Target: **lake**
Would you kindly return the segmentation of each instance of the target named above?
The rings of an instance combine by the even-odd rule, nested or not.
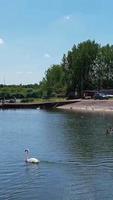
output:
[[[73,113],[64,111],[28,110],[1,110],[0,113],[0,188],[0,199],[3,200],[54,200],[113,200],[113,136],[111,135],[106,136],[105,134],[107,127],[113,127],[113,115],[109,114],[77,113]],[[37,158],[41,161],[38,165],[28,164],[25,163],[25,154],[24,149],[30,148],[30,155]]]

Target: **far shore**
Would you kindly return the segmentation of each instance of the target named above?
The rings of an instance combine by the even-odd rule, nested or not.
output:
[[[109,112],[113,113],[113,100],[94,100],[90,99],[86,100],[81,99],[81,100],[75,103],[68,104],[66,105],[59,106],[56,108],[61,109],[73,111],[91,112]]]
[[[70,100],[58,101],[52,102],[34,103],[8,103],[0,104],[0,109],[33,109],[40,108],[44,109],[55,108],[66,110],[72,111],[85,112],[100,112],[109,113],[113,113],[113,100],[102,100],[84,99],[73,99],[75,100]]]
[[[59,106],[69,104],[74,102],[78,102],[80,100],[76,100],[77,99],[73,100],[64,100],[60,101],[62,100],[56,101],[51,102],[53,101],[39,102],[32,103],[34,102],[28,103],[6,103],[8,102],[4,103],[0,103],[0,109],[38,109],[36,108],[46,109],[55,108]]]

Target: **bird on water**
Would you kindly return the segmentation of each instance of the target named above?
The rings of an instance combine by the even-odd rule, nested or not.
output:
[[[33,157],[29,158],[29,149],[25,149],[26,155],[26,157],[25,162],[28,163],[38,164],[40,161],[36,158],[31,158]]]

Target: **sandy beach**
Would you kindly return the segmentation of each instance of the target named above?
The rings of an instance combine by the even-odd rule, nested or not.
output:
[[[77,102],[66,105],[60,106],[57,108],[61,109],[70,110],[77,111],[92,112],[113,112],[113,100],[81,100],[81,99]]]

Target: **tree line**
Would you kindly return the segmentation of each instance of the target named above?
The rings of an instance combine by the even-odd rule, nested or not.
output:
[[[40,83],[38,84],[24,86],[22,85],[17,86],[13,85],[14,86],[8,86],[0,85],[0,97],[6,96],[4,97],[11,98],[13,95],[17,98],[39,98],[62,97],[67,97],[72,91],[73,93],[76,91],[79,97],[82,97],[85,90],[94,90],[109,89],[113,88],[113,45],[106,44],[108,45],[103,46],[94,41],[88,40],[73,46],[71,50],[70,50],[65,54],[63,56],[61,63],[50,66],[46,72],[44,77]]]
[[[113,45],[108,44],[104,46],[102,46],[94,41],[88,40],[73,46],[72,49],[67,52],[67,54],[64,54],[61,63],[58,65],[54,65],[49,68],[46,73],[44,78],[40,84],[40,88],[42,92],[46,94],[48,96],[56,95],[57,96],[68,96],[70,92],[74,92],[76,91],[79,97],[82,97],[85,90],[94,90],[109,89],[113,88]]]

